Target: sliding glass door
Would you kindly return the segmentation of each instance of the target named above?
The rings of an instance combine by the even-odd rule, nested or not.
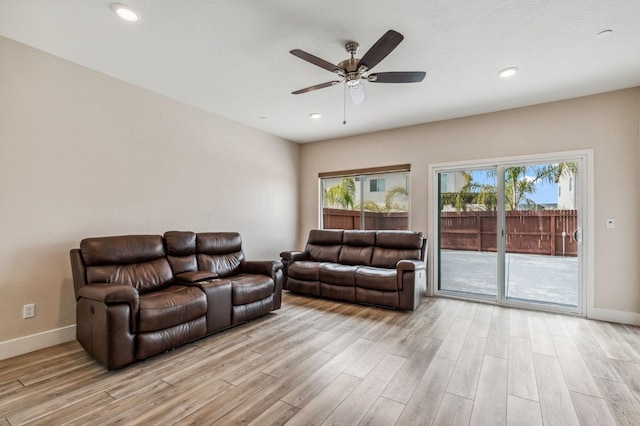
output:
[[[496,194],[497,182],[495,169],[468,169],[444,172],[438,174],[440,192],[439,199],[440,230],[439,234],[440,262],[440,290],[482,298],[495,299],[497,295],[497,230],[497,201]]]
[[[437,292],[461,297],[489,300],[508,305],[534,305],[553,310],[581,312],[582,287],[581,283],[582,223],[581,172],[583,162],[581,158],[559,158],[551,161],[505,163],[487,167],[442,168],[435,173],[438,183]]]

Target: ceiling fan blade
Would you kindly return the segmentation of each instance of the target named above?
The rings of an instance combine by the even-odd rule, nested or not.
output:
[[[351,86],[349,86],[349,91],[350,95],[353,105],[358,105],[362,104],[365,100],[366,98],[365,94],[364,87],[360,82],[359,84]]]
[[[295,94],[301,94],[328,87],[332,86],[338,83],[340,83],[340,81],[329,81],[331,82],[327,82],[302,89],[292,92],[290,93]]]
[[[370,74],[367,78],[368,81],[374,83],[410,83],[421,82],[425,78],[426,74],[425,72],[381,72],[383,73]]]
[[[403,39],[403,35],[393,30],[389,30],[370,48],[360,60],[358,64],[358,69],[361,65],[365,65],[369,71],[374,67],[396,48]]]
[[[313,55],[298,49],[290,50],[290,53],[297,57],[317,66],[325,69],[332,72],[343,71],[343,69],[324,60]]]

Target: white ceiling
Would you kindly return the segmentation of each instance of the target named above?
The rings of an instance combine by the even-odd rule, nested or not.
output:
[[[0,34],[28,45],[161,94],[296,142],[309,142],[506,109],[640,85],[640,0],[398,0],[394,1],[226,0],[209,1],[119,0],[138,10],[142,19],[134,24],[122,21],[110,10],[110,0],[0,0]],[[356,107],[346,103],[347,125],[343,125],[343,87],[339,85],[300,95],[289,94],[295,90],[332,80],[335,76],[288,53],[296,47],[335,64],[349,57],[343,46],[349,39],[360,43],[359,58],[390,28],[402,33],[405,39],[374,71],[426,71],[427,76],[421,84],[374,84],[366,82],[367,102]],[[510,79],[498,78],[499,69],[517,65],[522,72]],[[321,120],[310,120],[308,113],[322,112]],[[611,28],[610,36],[600,38],[596,34]]]

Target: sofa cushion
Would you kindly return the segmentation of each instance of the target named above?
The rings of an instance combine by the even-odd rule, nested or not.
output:
[[[305,250],[310,254],[310,259],[321,262],[338,262],[340,252],[342,245],[317,245],[308,243]]]
[[[397,291],[398,289],[397,273],[395,269],[391,269],[371,267],[361,267],[356,271],[355,278],[355,283],[356,287],[384,291]]]
[[[343,236],[343,244],[351,246],[374,246],[376,243],[376,231],[354,230],[345,230]]]
[[[370,265],[372,257],[373,251],[373,246],[363,247],[355,247],[344,245],[340,252],[339,259],[339,263],[349,265]]]
[[[375,247],[373,251],[371,265],[375,267],[395,269],[398,261],[408,259],[418,260],[420,256],[420,250],[404,250]]]
[[[164,233],[164,238],[168,255],[173,256],[184,256],[196,254],[196,233],[189,231],[168,231]]]
[[[357,266],[329,263],[324,263],[320,265],[319,278],[321,283],[325,283],[344,286],[354,286],[355,280],[355,275],[356,271],[359,267]]]
[[[344,231],[342,230],[320,230],[316,229],[310,231],[308,239],[308,243],[319,245],[338,245],[342,244]]]
[[[421,250],[423,242],[422,234],[420,232],[404,231],[376,231],[376,246],[373,251],[371,266],[386,268],[395,268],[398,261],[404,259],[419,260],[421,255]]]
[[[266,298],[273,294],[275,286],[273,281],[269,276],[258,274],[242,274],[237,276],[228,278],[230,279],[232,286],[232,302],[233,306],[243,305],[261,300]]]
[[[165,256],[164,244],[161,235],[127,235],[123,236],[104,237],[88,238],[81,241],[80,248],[83,260],[86,266],[109,265],[137,263],[154,260]]]
[[[168,260],[175,275],[187,272],[191,272],[197,270],[197,266],[195,254],[196,252],[196,233],[188,231],[167,231],[164,236]]]
[[[96,283],[108,283],[132,286],[141,294],[161,289],[165,287],[171,283],[173,279],[172,271],[167,259],[164,257],[150,261],[138,263],[97,266],[93,266],[87,267],[87,281],[89,284]]]
[[[376,246],[388,248],[401,249],[412,249],[419,250],[422,248],[423,240],[422,232],[406,231],[376,231]]]
[[[241,251],[242,247],[242,240],[240,234],[236,232],[213,232],[209,233],[200,233],[196,234],[196,253],[217,254],[223,254]]]
[[[161,330],[181,324],[195,319],[206,314],[207,308],[207,303],[205,293],[195,286],[191,286],[173,285],[165,289],[153,292],[140,296],[139,321],[139,332],[147,332]]]
[[[317,261],[338,262],[338,259],[342,245],[343,233],[345,231],[339,230],[311,230],[305,250],[309,253],[311,259]]]
[[[321,262],[311,261],[297,261],[288,266],[288,276],[292,278],[296,278],[302,280],[319,281],[319,271]]]
[[[198,233],[196,236],[196,249],[197,269],[213,272],[222,277],[227,277],[238,273],[241,263],[245,258],[241,248],[242,242],[240,235],[234,232],[220,232],[218,233]]]

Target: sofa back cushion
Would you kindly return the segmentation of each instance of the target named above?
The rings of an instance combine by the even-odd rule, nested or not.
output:
[[[340,251],[342,246],[343,234],[344,230],[311,230],[309,236],[305,250],[310,254],[311,260],[318,261],[338,262]]]
[[[235,232],[219,232],[215,233],[200,233],[196,234],[196,251],[197,269],[203,271],[209,271],[214,273],[221,277],[230,276],[235,274],[239,271],[240,264],[245,258],[242,248],[242,240],[240,234]]]
[[[167,257],[173,271],[174,276],[185,272],[197,271],[196,252],[196,233],[188,231],[169,231],[164,234],[164,239],[166,247]]]
[[[376,235],[375,231],[345,230],[343,236],[343,245],[339,255],[339,263],[347,265],[362,265],[369,266],[371,263],[375,240]]]
[[[81,255],[86,266],[87,284],[98,283],[110,283],[133,286],[141,293],[148,292],[166,287],[173,279],[171,268],[166,257],[162,237],[158,235],[130,235],[122,236],[89,238],[82,240],[80,247]]]
[[[373,251],[371,265],[376,267],[387,268],[395,268],[398,261],[405,259],[408,260],[420,260],[423,241],[422,233],[410,231],[376,231],[376,246]]]

